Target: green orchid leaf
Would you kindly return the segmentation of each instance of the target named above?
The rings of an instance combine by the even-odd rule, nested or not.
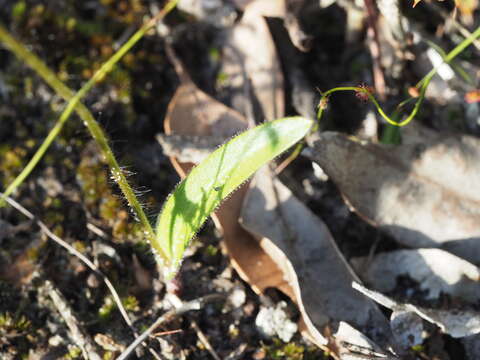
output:
[[[162,253],[166,254],[170,263],[164,264],[165,276],[169,277],[173,276],[180,264],[186,247],[212,212],[218,207],[220,203],[262,166],[283,152],[303,138],[312,126],[313,121],[302,117],[289,117],[266,123],[245,132],[233,138],[209,155],[205,160],[192,170],[188,176],[178,185],[166,202],[157,220],[156,231],[156,243],[151,245]]]

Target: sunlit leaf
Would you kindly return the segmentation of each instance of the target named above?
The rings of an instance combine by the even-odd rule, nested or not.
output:
[[[216,150],[198,166],[191,171],[187,178],[180,183],[165,204],[157,221],[156,231],[158,244],[168,256],[170,261],[166,275],[171,277],[180,264],[185,248],[208,217],[224,199],[243,183],[257,170],[263,165],[274,158],[304,137],[312,125],[312,121],[301,117],[291,117],[265,123],[234,138]]]

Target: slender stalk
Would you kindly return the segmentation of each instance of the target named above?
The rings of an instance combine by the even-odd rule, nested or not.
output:
[[[396,121],[399,116],[399,110],[408,103],[416,99],[412,97],[401,102],[397,107],[393,114],[389,117],[383,110],[375,98],[367,87],[339,87],[333,88],[323,93],[319,103],[317,114],[317,121],[312,128],[311,133],[318,131],[323,113],[328,104],[329,96],[335,92],[342,91],[353,91],[362,94],[367,97],[372,101],[376,108],[378,113],[390,124],[394,126],[401,127],[407,125],[417,114],[424,99],[427,88],[434,75],[436,74],[438,67],[433,69],[417,84],[417,88],[420,88],[420,94],[409,116],[404,120],[400,122]],[[480,35],[480,27],[444,57],[444,62],[449,63],[466,48],[474,42]],[[304,143],[299,143],[292,152],[275,170],[277,175],[286,168],[301,152],[305,145]],[[393,138],[387,138],[388,142],[397,141]]]
[[[401,127],[406,125],[414,119],[418,112],[424,100],[426,91],[430,82],[437,71],[438,67],[431,70],[417,85],[420,89],[420,94],[416,101],[414,107],[409,115],[405,120],[398,122],[393,119],[386,114],[370,91],[365,87],[355,86],[357,87],[337,87],[324,92],[320,101],[320,104],[327,104],[328,98],[332,93],[340,91],[353,91],[357,93],[363,94],[369,98],[375,106],[379,114],[390,124]],[[480,35],[480,26],[470,36],[465,39],[444,57],[445,64],[450,62],[476,40]],[[326,106],[319,106],[317,114],[317,125],[311,130],[314,131],[318,130],[320,120]],[[397,108],[401,107],[414,98],[411,98],[401,102]]]
[[[29,51],[19,42],[12,37],[4,27],[0,24],[0,39],[17,57],[25,62],[41,76],[68,104],[59,119],[35,154],[26,166],[13,182],[9,185],[0,199],[0,206],[4,204],[5,199],[24,181],[41,159],[50,145],[60,132],[71,113],[75,110],[84,123],[99,146],[105,160],[108,164],[113,178],[118,184],[132,210],[144,228],[145,235],[150,241],[161,259],[166,261],[167,257],[159,246],[155,246],[155,235],[151,225],[131,187],[128,183],[108,143],[108,139],[101,127],[95,120],[91,113],[80,101],[97,82],[101,80],[112,70],[115,65],[145,34],[159,20],[164,18],[177,4],[178,0],[170,0],[158,14],[147,22],[109,59],[101,67],[87,83],[75,94],[59,80],[57,76],[35,55]]]

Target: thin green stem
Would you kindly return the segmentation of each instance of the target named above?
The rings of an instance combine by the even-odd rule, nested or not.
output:
[[[375,106],[378,112],[389,124],[401,127],[406,125],[414,119],[418,112],[424,100],[426,91],[430,82],[437,71],[438,67],[431,70],[417,85],[420,89],[420,93],[412,110],[408,117],[405,120],[398,122],[393,119],[386,114],[370,91],[365,87],[337,87],[324,92],[320,101],[321,106],[318,107],[317,118],[317,124],[311,131],[315,131],[319,128],[319,124],[330,95],[335,92],[340,91],[353,91],[357,93],[363,94],[369,98]],[[470,45],[480,36],[480,26],[470,36],[465,39],[444,57],[444,62],[449,63]],[[398,109],[414,98],[411,98],[400,103],[397,107]]]
[[[59,80],[57,76],[35,55],[29,51],[19,42],[12,37],[4,27],[0,24],[0,39],[17,57],[25,62],[33,69],[68,103],[56,124],[27,165],[12,183],[7,187],[0,201],[0,205],[4,203],[4,198],[10,195],[25,179],[31,172],[43,156],[50,145],[60,132],[63,126],[71,114],[75,110],[84,123],[99,146],[105,160],[108,164],[113,178],[118,184],[132,210],[133,210],[144,228],[145,234],[160,257],[166,261],[168,258],[160,247],[156,246],[155,236],[152,227],[139,202],[121,169],[108,143],[108,139],[104,132],[90,112],[80,101],[97,82],[101,80],[112,70],[115,65],[145,34],[159,20],[165,17],[177,4],[178,0],[170,0],[157,15],[146,23],[105,63],[101,67],[87,83],[75,94]]]

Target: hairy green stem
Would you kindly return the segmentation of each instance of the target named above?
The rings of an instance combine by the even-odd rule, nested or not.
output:
[[[41,159],[53,141],[58,135],[71,114],[75,110],[84,123],[99,146],[105,160],[108,164],[113,178],[118,184],[132,210],[133,210],[144,228],[146,237],[154,244],[155,236],[152,227],[139,202],[121,169],[108,143],[108,139],[101,127],[95,120],[91,113],[80,101],[97,82],[101,80],[112,70],[115,65],[145,34],[159,20],[165,17],[177,4],[178,0],[170,0],[162,10],[153,18],[147,22],[107,61],[101,67],[87,83],[75,94],[59,80],[57,76],[35,55],[29,51],[19,42],[12,37],[4,27],[0,24],[0,39],[17,57],[25,62],[34,70],[68,103],[61,116],[44,141],[27,165],[11,184],[7,187],[0,201],[0,205],[3,205],[5,197],[9,196],[27,177]],[[155,249],[161,258],[166,259],[162,249]]]

